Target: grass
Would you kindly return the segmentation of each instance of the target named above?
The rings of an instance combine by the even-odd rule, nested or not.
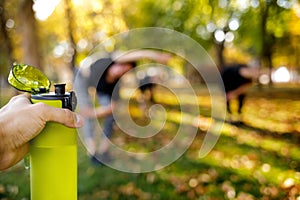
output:
[[[189,149],[177,160],[163,169],[152,172],[136,174],[121,172],[105,166],[92,166],[83,144],[79,143],[78,168],[78,199],[83,200],[116,199],[201,199],[205,200],[238,199],[244,200],[251,199],[300,199],[300,117],[300,88],[288,86],[281,87],[277,86],[273,88],[252,88],[249,92],[244,109],[244,117],[245,125],[236,126],[226,122],[223,127],[221,135],[216,145],[210,153],[204,158],[199,158],[199,150],[205,135],[205,131],[199,129]],[[159,148],[169,142],[173,136],[172,132],[178,127],[178,112],[181,113],[174,99],[170,98],[163,98],[163,104],[172,114],[168,119],[162,132],[154,137],[146,140],[136,139],[128,136],[118,129],[113,140],[124,148],[137,151],[145,151]],[[19,200],[29,199],[29,171],[24,168],[22,162],[7,171],[0,173],[0,199]],[[204,93],[198,96],[201,100],[200,109],[204,119],[210,120],[210,98]],[[149,119],[140,119],[137,104],[133,99],[131,103],[133,117],[135,121],[141,124],[149,123]],[[188,116],[189,112],[184,114]],[[167,95],[164,90],[163,94]]]

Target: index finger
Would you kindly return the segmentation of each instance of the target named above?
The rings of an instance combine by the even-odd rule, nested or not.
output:
[[[42,119],[46,122],[50,121],[60,123],[68,127],[74,128],[78,128],[83,126],[84,122],[84,118],[80,115],[67,109],[57,108],[50,106],[47,105],[43,103],[36,103],[38,104],[33,104],[38,107],[36,109],[40,111]]]

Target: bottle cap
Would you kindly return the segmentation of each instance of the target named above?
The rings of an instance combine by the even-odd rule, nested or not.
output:
[[[14,63],[11,69],[9,74],[8,79],[9,84],[16,88],[18,90],[28,92],[32,94],[46,93],[49,92],[50,87],[51,83],[44,73],[32,66],[25,64],[20,64]]]
[[[65,88],[66,84],[54,84],[55,90],[55,94],[60,95],[64,95],[65,93]]]

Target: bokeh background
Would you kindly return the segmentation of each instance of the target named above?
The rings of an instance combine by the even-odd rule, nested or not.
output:
[[[239,199],[300,199],[300,49],[300,3],[296,0],[169,0],[162,1],[150,0],[132,0],[128,1],[114,0],[34,0],[0,0],[0,107],[8,102],[10,97],[18,93],[7,82],[8,73],[13,62],[30,64],[39,68],[54,82],[65,82],[72,88],[73,73],[79,66],[81,62],[99,43],[104,43],[105,51],[110,52],[116,50],[113,41],[107,39],[116,34],[136,28],[147,27],[162,27],[175,30],[194,39],[207,51],[220,70],[229,63],[245,63],[260,66],[261,76],[248,92],[243,113],[244,125],[240,126],[228,123],[224,124],[219,140],[214,149],[205,158],[199,158],[198,153],[207,129],[206,125],[200,126],[193,144],[181,158],[166,168],[153,172],[138,174],[125,173],[103,166],[95,166],[90,163],[86,150],[79,140],[79,184],[78,193],[79,199]],[[0,173],[0,199],[30,199],[29,178],[29,170],[25,170],[23,161],[6,171]],[[185,62],[177,60],[173,67],[180,73],[189,79],[197,89],[202,121],[209,123],[211,119],[211,101],[204,84]],[[118,129],[113,140],[127,149],[141,150],[147,145],[154,148],[172,139],[172,130],[180,125],[174,120],[168,123],[164,132],[146,143],[131,138]],[[160,87],[154,94],[156,102],[175,112],[179,109],[175,98]],[[132,116],[139,124],[147,124],[147,119],[141,118],[138,112],[138,102],[133,99],[131,103]]]

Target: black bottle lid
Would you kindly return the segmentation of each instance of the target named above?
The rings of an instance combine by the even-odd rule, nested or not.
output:
[[[64,95],[65,93],[65,88],[66,84],[54,84],[55,90],[55,94],[58,95]]]

